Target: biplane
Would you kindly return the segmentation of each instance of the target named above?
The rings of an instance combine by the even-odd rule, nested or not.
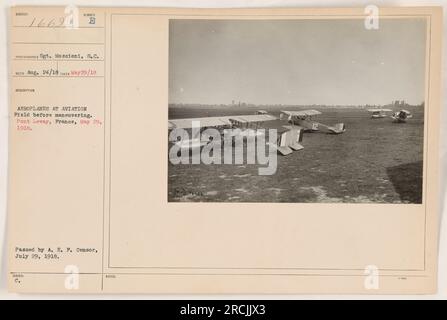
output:
[[[405,123],[407,119],[409,119],[413,117],[410,111],[403,109],[401,110],[396,112],[391,116],[393,120],[394,123]]]
[[[367,111],[371,113],[371,117],[372,119],[376,119],[385,118],[386,116],[386,112],[388,112],[392,111],[391,109],[379,108],[376,108],[372,109],[368,109]]]
[[[266,111],[261,110],[254,115],[243,115],[227,116],[209,117],[182,119],[172,119],[168,120],[168,130],[181,129],[191,129],[196,128],[200,130],[192,131],[196,134],[191,138],[187,138],[176,141],[170,141],[182,149],[185,148],[189,149],[200,148],[206,145],[210,142],[210,138],[201,134],[204,129],[211,128],[218,129],[222,135],[228,133],[227,129],[241,129],[231,131],[231,137],[241,136],[244,137],[264,135],[264,133],[259,130],[264,122],[276,120],[277,118],[264,112]],[[303,133],[303,128],[294,126],[280,126],[280,128],[276,128],[278,134],[276,144],[272,145],[280,154],[287,155],[293,152],[293,150],[300,150],[304,148],[301,144]]]
[[[340,134],[346,131],[344,123],[338,123],[332,126],[331,126],[317,122],[312,119],[313,116],[323,114],[319,111],[315,110],[304,110],[302,111],[281,111],[280,115],[280,119],[284,119],[286,117],[290,124],[302,127],[306,132],[322,132],[330,134]]]

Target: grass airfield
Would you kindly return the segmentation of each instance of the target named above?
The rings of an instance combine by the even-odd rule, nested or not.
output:
[[[183,164],[175,165],[168,163],[168,201],[173,202],[279,202],[302,203],[422,203],[422,187],[424,120],[423,107],[407,107],[414,117],[404,124],[392,123],[392,118],[371,119],[369,112],[361,108],[315,108],[324,114],[314,117],[314,120],[330,125],[343,121],[346,126],[346,132],[339,135],[332,135],[321,133],[305,133],[302,142],[304,149],[285,156],[278,155],[276,174],[269,176],[258,175],[258,167],[266,165]],[[169,119],[251,114],[260,108],[279,118],[280,107],[268,108],[264,106],[239,108],[169,107]],[[277,120],[277,125],[287,125],[286,121]],[[292,110],[312,109],[315,107],[298,108]]]

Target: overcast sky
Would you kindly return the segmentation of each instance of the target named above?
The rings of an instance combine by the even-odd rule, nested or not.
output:
[[[333,105],[386,104],[397,99],[403,99],[412,104],[420,104],[424,99],[426,27],[425,20],[413,19],[381,19],[379,30],[366,30],[362,19],[344,20],[269,20],[253,21],[231,20],[170,20],[169,103],[231,104],[232,100],[258,104],[328,104]]]

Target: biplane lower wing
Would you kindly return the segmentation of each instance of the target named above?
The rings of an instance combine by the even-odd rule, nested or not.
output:
[[[293,151],[292,149],[288,147],[276,146],[277,151],[282,155],[288,155],[292,153]]]
[[[403,109],[394,113],[391,117],[392,119],[393,117],[393,122],[400,123],[405,123],[407,119],[411,119],[413,116],[410,111],[406,110]]]

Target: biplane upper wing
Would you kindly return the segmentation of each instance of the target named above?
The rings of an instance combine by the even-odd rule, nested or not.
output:
[[[380,109],[367,109],[367,111],[372,112],[388,112],[393,110],[390,109],[382,108]]]
[[[211,127],[230,126],[234,123],[239,123],[262,122],[276,120],[275,116],[264,114],[259,114],[257,115],[238,115],[232,116],[210,117],[195,118],[183,119],[176,119],[168,120],[168,129],[186,129],[194,127],[192,126],[203,127]]]

